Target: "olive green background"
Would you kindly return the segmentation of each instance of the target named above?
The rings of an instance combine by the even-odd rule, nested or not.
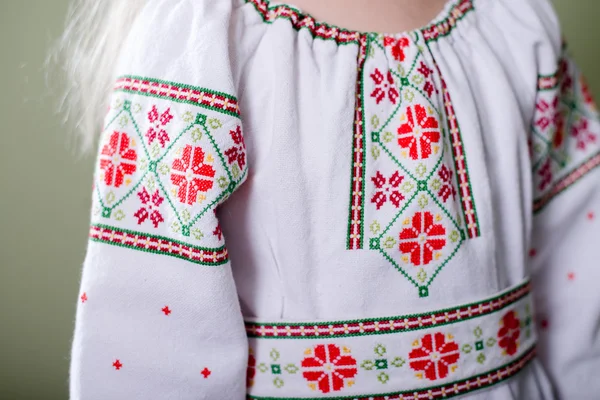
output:
[[[85,253],[94,156],[80,157],[55,111],[56,97],[45,85],[43,62],[50,43],[61,31],[68,0],[0,0],[0,162],[0,400],[42,399],[68,399],[68,376],[69,354],[82,261]],[[596,98],[600,99],[600,22],[600,0],[556,0],[556,4],[572,53],[587,76]]]

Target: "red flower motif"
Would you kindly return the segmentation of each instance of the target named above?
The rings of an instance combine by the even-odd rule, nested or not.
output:
[[[404,38],[396,39],[392,37],[384,37],[384,46],[391,47],[391,52],[394,59],[401,62],[405,60],[406,56],[405,55],[404,49],[410,45],[408,38]]]
[[[554,129],[552,141],[555,148],[560,147],[564,140],[564,116],[559,107],[559,100],[558,96],[554,98],[551,104],[548,103],[544,100],[540,100],[536,106],[538,117],[535,123],[543,132],[549,127],[555,128]]]
[[[409,354],[409,364],[412,369],[416,371],[423,371],[426,378],[433,381],[438,379],[442,379],[447,377],[450,371],[451,366],[455,364],[460,358],[460,353],[458,344],[440,332],[432,334],[428,334],[424,336],[419,340],[417,345]]]
[[[511,310],[505,314],[500,323],[501,328],[499,329],[498,334],[499,341],[498,342],[499,346],[504,349],[505,353],[508,355],[513,355],[517,352],[519,344],[518,340],[520,336],[520,322],[515,311]]]
[[[454,187],[451,182],[452,180],[453,171],[446,167],[446,165],[442,165],[441,169],[439,170],[438,174],[442,182],[442,185],[438,193],[438,197],[439,195],[445,203],[450,196],[454,199],[456,195],[456,191]]]
[[[428,116],[425,107],[418,104],[407,108],[406,116],[408,121],[398,128],[398,143],[403,148],[408,148],[410,156],[413,160],[420,159],[425,159],[429,157],[432,151],[431,144],[439,142],[440,138],[440,133],[438,129],[439,125],[437,120],[432,116]]]
[[[388,195],[391,203],[397,208],[400,206],[400,202],[406,198],[402,194],[398,189],[405,176],[401,176],[397,170],[388,180],[378,171],[377,171],[375,176],[370,178],[377,189],[381,189],[376,191],[371,200],[372,203],[375,203],[378,211],[388,199]]]
[[[171,182],[179,187],[178,193],[178,197],[181,202],[191,205],[197,201],[198,191],[206,192],[212,188],[215,174],[216,173],[212,166],[204,163],[205,154],[202,148],[198,146],[193,148],[191,145],[186,145],[183,151],[182,158],[174,160],[172,165]]]
[[[561,83],[561,93],[565,93],[569,91],[573,84],[573,80],[569,72],[569,63],[564,57],[560,62],[558,74],[559,78],[562,82]]]
[[[583,75],[580,75],[580,79],[581,91],[584,98],[585,103],[590,106],[595,110],[596,106],[587,82]]]
[[[149,217],[155,228],[157,228],[160,223],[165,221],[159,210],[161,203],[165,200],[160,195],[157,189],[152,196],[148,193],[145,187],[141,191],[137,193],[143,205],[138,209],[134,215],[138,220],[138,224],[142,224]]]
[[[402,253],[411,254],[411,262],[416,266],[429,264],[433,259],[433,251],[442,249],[446,243],[445,235],[446,231],[443,225],[434,223],[434,218],[431,212],[417,212],[412,218],[412,225],[402,230],[399,235],[400,243],[399,248]]]
[[[213,232],[213,235],[218,237],[218,240],[221,241],[222,239],[222,229],[220,225],[219,223]]]
[[[399,96],[399,92],[394,85],[394,81],[393,76],[389,69],[385,77],[379,70],[380,69],[375,68],[374,72],[370,75],[376,85],[375,88],[371,94],[371,97],[375,98],[377,105],[387,96],[392,104],[396,104],[396,102]]]
[[[256,375],[256,359],[253,354],[250,350],[248,361],[247,372],[247,387],[251,387],[254,383],[254,379]]]
[[[433,70],[428,67],[422,60],[419,67],[417,70],[419,72],[426,78],[428,78],[431,73],[432,75],[433,71]]]
[[[572,126],[571,134],[576,140],[576,147],[581,150],[585,151],[588,144],[594,144],[597,140],[597,136],[589,130],[589,122],[587,118],[581,118],[576,124]]]
[[[323,393],[328,393],[332,391],[339,391],[345,387],[347,380],[353,378],[357,373],[357,362],[350,354],[343,355],[339,347],[333,344],[326,345],[317,345],[311,351],[311,355],[304,358],[301,363],[304,378],[310,382],[317,382],[318,389]],[[344,352],[349,353],[349,351]]]
[[[133,174],[136,170],[137,153],[134,149],[130,148],[130,138],[126,133],[114,131],[111,135],[107,144],[103,148],[100,154],[100,167],[104,172],[104,181],[107,186],[113,185],[118,188],[123,184],[124,176]]]
[[[540,190],[544,190],[548,185],[552,183],[553,175],[551,165],[551,161],[549,158],[540,169],[537,174],[541,177],[540,185],[539,183],[539,188]]]
[[[158,140],[163,148],[170,139],[169,136],[164,127],[171,121],[173,117],[170,113],[170,108],[167,108],[163,113],[159,115],[157,108],[154,104],[151,110],[148,114],[148,119],[152,126],[147,130],[146,136],[148,139],[148,143],[151,144],[154,140]]]
[[[229,164],[231,164],[237,161],[240,170],[243,170],[246,160],[245,144],[240,125],[235,130],[231,130],[230,134],[235,144],[235,145],[223,153],[227,156]]]
[[[430,97],[432,96],[433,92],[435,89],[433,85],[428,81],[429,82],[426,82],[423,88],[424,90],[428,95]]]

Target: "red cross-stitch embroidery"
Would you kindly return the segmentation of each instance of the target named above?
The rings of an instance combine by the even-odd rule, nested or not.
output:
[[[426,78],[428,78],[430,74],[432,74],[434,71],[430,68],[422,61],[420,61],[420,67],[416,70]]]
[[[409,149],[409,154],[412,159],[426,159],[432,154],[432,143],[436,143],[440,141],[439,123],[433,116],[428,116],[424,106],[418,104],[413,106],[408,107],[406,113],[407,122],[402,125],[398,128],[398,142],[401,147]]]
[[[539,183],[540,190],[544,190],[546,187],[552,183],[553,176],[551,162],[549,158],[544,164],[542,167],[538,172],[538,174],[541,178],[540,185]]]
[[[433,334],[427,334],[415,343],[415,347],[409,354],[409,365],[413,370],[424,372],[425,378],[433,381],[438,379],[442,379],[447,377],[452,367],[460,358],[460,351],[457,343],[452,340],[450,336],[446,336],[440,332]]]
[[[247,370],[247,381],[246,383],[247,387],[251,387],[254,383],[254,379],[256,375],[256,359],[251,349],[249,353],[249,354]]]
[[[378,170],[375,176],[370,178],[377,189],[370,201],[376,205],[378,211],[388,199],[397,209],[400,205],[401,201],[405,199],[404,195],[400,192],[399,187],[405,176],[400,175],[398,171],[394,172],[391,177],[387,180]]]
[[[438,174],[442,182],[441,187],[438,192],[438,196],[440,196],[445,203],[451,195],[454,200],[456,193],[456,189],[452,185],[452,179],[453,171],[446,167],[447,166],[443,164]]]
[[[498,339],[499,337],[498,345],[505,350],[506,355],[513,355],[517,352],[519,345],[518,340],[520,336],[520,321],[517,316],[515,311],[512,310],[505,314],[500,322],[501,327],[498,332]]]
[[[376,103],[378,104],[387,96],[391,103],[395,105],[399,96],[399,92],[394,85],[394,79],[392,73],[388,70],[387,74],[384,76],[379,69],[375,68],[374,72],[370,75],[376,85],[374,89],[371,94],[371,97],[375,98]]]
[[[319,345],[310,350],[311,355],[304,358],[301,364],[304,378],[308,381],[317,383],[316,387],[323,393],[342,390],[346,385],[348,380],[355,377],[357,373],[357,361],[349,354],[349,350],[345,349],[343,355],[341,348],[333,344]]]
[[[197,201],[198,192],[206,192],[212,188],[214,177],[216,172],[211,165],[205,163],[205,154],[202,148],[198,146],[194,147],[186,145],[183,151],[182,158],[174,160],[172,165],[171,182],[180,188],[177,193],[180,202],[192,205]]]
[[[163,148],[165,145],[170,139],[168,134],[164,127],[170,122],[173,117],[170,113],[170,109],[169,108],[160,115],[155,105],[153,105],[151,110],[148,114],[148,121],[152,124],[145,135],[148,139],[148,143],[151,144],[154,140],[158,140]]]
[[[237,126],[236,130],[231,130],[230,134],[235,144],[236,145],[225,151],[225,155],[227,156],[229,164],[235,163],[236,161],[241,171],[244,167],[246,162],[246,156],[244,139],[242,134],[241,127]]]
[[[392,37],[385,37],[383,42],[385,47],[390,47],[392,55],[394,59],[401,62],[405,60],[406,56],[404,50],[404,49],[410,45],[410,41],[406,38],[402,38],[396,39]]]
[[[118,358],[112,365],[114,366],[116,370],[120,370],[121,369],[123,365]]]
[[[142,205],[135,213],[134,216],[138,219],[137,223],[141,225],[145,220],[149,218],[155,228],[158,228],[159,223],[164,222],[164,218],[160,212],[160,206],[164,200],[160,195],[158,188],[151,197],[145,187],[137,193]]]
[[[446,245],[446,230],[443,225],[434,223],[434,215],[430,212],[418,212],[411,218],[411,226],[403,229],[399,235],[400,243],[399,247],[401,252],[406,254],[410,254],[410,260],[416,266],[429,264],[433,259],[435,250],[440,250]]]
[[[172,312],[169,308],[170,307],[166,306],[160,310],[167,316]]]
[[[88,297],[87,299],[87,296],[85,291],[81,296],[81,298],[80,296],[82,302],[83,304],[86,300],[87,302]]]
[[[100,167],[104,172],[104,181],[107,186],[111,186],[120,187],[124,181],[124,176],[133,174],[136,170],[137,153],[134,149],[130,148],[131,139],[126,133],[114,131],[111,135],[107,144],[104,145],[100,154]]]
[[[204,368],[201,372],[201,373],[204,377],[206,379],[210,376],[212,372],[207,368]]]
[[[559,108],[559,99],[557,95],[551,103],[549,103],[542,99],[538,102],[536,106],[538,117],[535,122],[535,125],[543,132],[550,128],[554,128],[554,132],[552,132],[553,137],[551,139],[554,147],[556,148],[560,147],[564,140],[564,115]]]
[[[597,140],[597,135],[590,131],[590,126],[589,122],[586,118],[582,118],[573,126],[571,131],[571,135],[576,138],[576,145],[577,149],[585,151],[587,146],[591,144],[595,144]]]

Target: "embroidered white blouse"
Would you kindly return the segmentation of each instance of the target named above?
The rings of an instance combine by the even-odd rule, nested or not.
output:
[[[72,352],[70,386],[71,400],[164,399],[282,400],[287,399],[434,399],[461,396],[473,399],[594,399],[600,392],[600,304],[598,250],[600,242],[600,122],[586,85],[564,48],[556,16],[547,0],[450,0],[441,14],[425,28],[394,34],[352,32],[317,21],[288,5],[260,0],[149,0],[122,46],[117,78],[99,147],[89,244],[81,282]]]

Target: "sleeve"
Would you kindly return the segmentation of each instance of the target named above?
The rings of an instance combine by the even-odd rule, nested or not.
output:
[[[247,173],[246,155],[239,109],[232,82],[228,51],[229,3],[224,1],[149,1],[136,21],[121,51],[118,73],[99,146],[95,176],[89,242],[82,272],[71,355],[70,378],[70,396],[71,400],[166,399],[182,400],[215,399],[244,400],[248,345],[225,242],[215,211],[244,181]]]
[[[583,76],[564,46],[557,39],[553,50],[541,55],[539,62],[538,91],[530,141],[533,171],[533,223],[531,257],[532,272],[539,327],[539,356],[556,389],[557,397],[563,399],[596,399],[600,390],[598,372],[600,368],[600,292],[597,287],[600,277],[600,158],[600,125],[599,116]]]

